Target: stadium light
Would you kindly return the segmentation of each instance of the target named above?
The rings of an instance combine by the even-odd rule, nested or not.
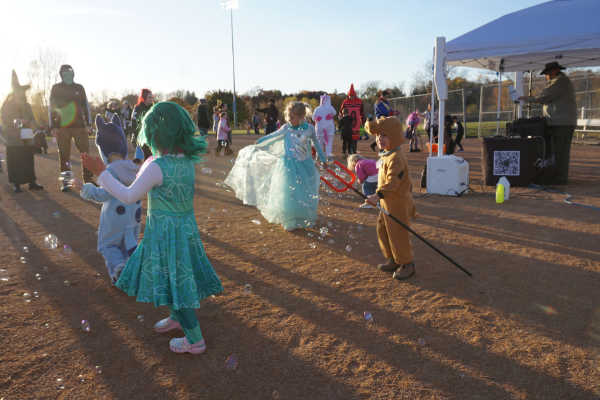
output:
[[[233,9],[239,9],[239,0],[227,0],[229,1],[221,2],[222,8],[226,10],[230,10],[231,16],[231,22],[232,44],[232,60],[233,82],[233,101],[234,125],[234,129],[238,128],[237,127],[236,99],[235,80],[235,71],[234,50],[233,27],[233,20],[232,13]]]

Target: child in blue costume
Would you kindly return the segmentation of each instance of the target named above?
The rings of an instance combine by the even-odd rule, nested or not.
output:
[[[133,204],[147,194],[148,198],[148,209],[144,238],[129,260],[116,286],[131,296],[136,296],[138,302],[150,302],[157,306],[169,306],[170,316],[154,325],[157,332],[165,332],[178,328],[184,329],[185,337],[171,340],[170,347],[173,352],[198,354],[204,352],[206,347],[194,309],[200,307],[200,300],[223,291],[223,287],[207,257],[201,241],[193,210],[195,172],[194,163],[201,160],[199,154],[205,153],[207,144],[204,137],[194,137],[195,126],[186,110],[173,102],[161,102],[148,111],[144,118],[138,140],[141,145],[148,145],[152,150],[153,156],[144,163],[137,178],[130,187],[126,187],[104,170],[104,164],[86,154],[82,155],[82,163],[98,176],[97,182],[105,189],[126,204]]]
[[[286,231],[313,226],[316,221],[319,196],[320,175],[312,159],[311,143],[316,150],[324,168],[327,168],[326,157],[319,143],[314,126],[306,122],[305,118],[310,111],[310,106],[301,102],[290,102],[285,112],[287,123],[277,131],[258,140],[255,145],[247,146],[239,152],[233,168],[225,181],[235,191],[237,198],[248,204],[256,206],[266,220],[272,223],[282,224]]]
[[[103,204],[100,216],[100,222],[98,232],[98,250],[103,256],[113,285],[115,285],[127,261],[138,245],[141,223],[141,201],[131,204],[125,204],[105,190],[90,183],[85,184],[74,178],[68,185],[80,189],[82,198]],[[117,114],[113,114],[111,122],[106,123],[99,114],[96,118],[96,126],[98,130],[96,137],[96,142],[101,158],[112,177],[127,187],[133,183],[140,168],[135,164],[127,159],[128,152],[127,141]]]

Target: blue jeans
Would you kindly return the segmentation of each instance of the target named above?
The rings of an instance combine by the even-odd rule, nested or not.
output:
[[[362,185],[363,192],[366,196],[370,196],[375,194],[376,192],[378,183],[376,182],[367,182],[365,181]]]
[[[207,136],[208,133],[208,129],[204,128],[200,128],[199,126],[198,130],[199,129],[200,136]]]

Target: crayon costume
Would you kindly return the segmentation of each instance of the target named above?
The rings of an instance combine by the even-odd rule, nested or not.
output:
[[[141,225],[141,201],[131,204],[125,204],[116,198],[103,188],[97,187],[90,183],[86,183],[81,190],[81,197],[99,203],[103,203],[98,231],[98,252],[103,255],[113,285],[116,283],[131,254],[135,251],[138,244]],[[96,118],[97,129],[96,142],[101,158],[107,166],[106,170],[116,180],[126,186],[130,186],[136,178],[136,175],[139,171],[139,166],[127,159],[128,150],[126,138],[122,129],[120,120],[115,112],[110,123],[105,123],[99,114]],[[116,153],[122,156],[124,160],[115,160],[108,164],[109,156]]]
[[[365,127],[370,134],[384,134],[390,141],[389,149],[381,151],[377,166],[379,170],[378,179],[377,194],[380,198],[380,206],[400,220],[405,224],[410,227],[410,218],[416,219],[418,215],[412,196],[412,184],[410,178],[408,163],[400,146],[405,142],[402,124],[396,117],[383,117],[376,121],[372,120],[368,121]],[[380,213],[377,223],[377,231],[379,243],[384,256],[389,261],[384,264],[380,264],[378,268],[385,271],[397,271],[393,276],[397,279],[405,279],[414,273],[413,255],[412,246],[410,241],[409,232],[382,212]],[[413,270],[406,278],[400,278],[395,275],[401,276],[401,268]]]
[[[280,130],[259,139],[257,145],[247,146],[239,152],[234,166],[225,181],[235,192],[238,199],[242,200],[244,204],[249,204],[257,207],[267,221],[283,225],[284,229],[290,230],[312,226],[316,222],[319,194],[320,175],[311,156],[311,141],[321,161],[325,162],[326,158],[318,141],[314,127],[304,121],[300,126],[291,127],[289,123],[284,124]]]
[[[335,132],[335,125],[333,117],[336,115],[336,111],[331,104],[331,98],[327,94],[320,96],[320,106],[315,109],[313,114],[313,118],[316,123],[316,128],[317,136],[321,149],[324,145],[326,148],[326,157],[333,157],[332,151],[333,139]]]
[[[350,89],[348,93],[348,97],[343,102],[340,110],[340,114],[342,114],[341,110],[345,108],[349,109],[349,116],[353,119],[352,128],[353,133],[351,138],[352,142],[352,147],[353,153],[357,153],[357,142],[360,137],[360,126],[366,122],[362,100],[358,98],[356,93],[352,84]],[[355,96],[356,98],[350,100],[350,96]]]

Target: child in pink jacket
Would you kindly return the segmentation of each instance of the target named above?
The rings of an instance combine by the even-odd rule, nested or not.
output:
[[[226,155],[234,154],[230,147],[230,136],[231,129],[228,123],[228,117],[226,112],[222,112],[220,115],[220,119],[218,127],[217,136],[218,147],[214,150],[214,155],[218,156],[223,148],[224,146],[226,149]]]
[[[377,189],[378,179],[378,169],[375,160],[365,158],[357,154],[351,154],[347,159],[349,169],[355,172],[358,180],[362,185],[363,193],[367,196],[375,194]],[[360,206],[360,208],[374,208],[370,205],[365,203]]]

